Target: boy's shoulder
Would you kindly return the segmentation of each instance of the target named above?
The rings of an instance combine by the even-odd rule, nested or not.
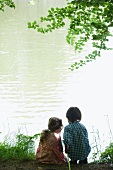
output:
[[[63,128],[68,129],[75,127],[73,126],[76,126],[76,124],[71,122]]]
[[[71,121],[69,124],[65,126],[65,129],[77,127],[80,128],[80,127],[86,129],[86,128],[83,124],[78,121],[73,123]]]
[[[72,125],[70,123],[64,127],[65,131],[67,129],[70,129]]]

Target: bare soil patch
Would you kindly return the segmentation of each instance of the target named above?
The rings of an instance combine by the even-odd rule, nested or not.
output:
[[[0,170],[68,170],[68,166],[67,164],[63,165],[58,165],[42,164],[38,164],[38,162],[34,160],[35,161],[25,161],[13,160],[9,160],[7,161],[0,161]],[[113,170],[113,164],[107,163],[105,164],[95,164],[79,165],[71,165],[71,170]]]

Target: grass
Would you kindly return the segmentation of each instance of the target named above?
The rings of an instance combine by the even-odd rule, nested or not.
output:
[[[101,146],[101,142],[100,142],[101,140],[99,136],[99,132],[98,129],[96,133],[95,131],[94,140],[94,141],[91,146],[92,150],[92,155],[91,159],[93,163],[113,163],[113,142],[111,141],[108,146],[105,147],[104,151],[102,151]]]
[[[105,151],[101,153],[99,161],[102,162],[106,162],[107,163],[108,162],[113,163],[113,142],[111,143],[110,144],[110,145],[106,147]]]
[[[0,159],[3,160],[15,159],[24,160],[30,160],[35,159],[35,142],[34,140],[38,138],[40,134],[36,134],[33,136],[26,136],[22,134],[17,134],[14,139],[10,141],[10,139],[7,135],[2,143],[1,141],[0,144]]]
[[[104,151],[102,151],[101,142],[102,142],[100,137],[98,129],[95,133],[94,128],[93,130],[92,134],[93,132],[94,141],[91,146],[93,151],[92,157],[93,163],[111,163],[112,165],[113,161],[113,136],[110,124],[108,115],[107,114],[106,119],[109,130],[109,138],[111,139],[108,146],[105,147]]]
[[[20,134],[15,135],[15,139],[14,137],[12,141],[8,135],[5,137],[3,142],[0,142],[0,159],[3,160],[17,159],[20,160],[34,160],[35,158],[35,141],[39,136],[41,134],[36,134],[33,136],[27,136],[20,133]],[[104,152],[100,152],[98,145],[98,140],[95,134],[95,142],[94,140],[95,146],[92,146],[92,149],[94,149],[93,157],[92,158],[93,162],[108,162],[113,163],[113,143],[111,142],[106,148]],[[69,170],[70,169],[70,165],[68,161]],[[97,131],[97,135],[99,139],[99,135]],[[99,145],[100,147],[100,144]],[[97,158],[99,159],[96,159]]]

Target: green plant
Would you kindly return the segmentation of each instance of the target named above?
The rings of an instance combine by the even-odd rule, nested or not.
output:
[[[91,145],[92,151],[92,158],[91,158],[93,162],[97,162],[100,156],[101,152],[101,146],[100,141],[100,137],[98,129],[95,131],[93,127],[92,135],[93,133],[93,141]]]
[[[22,134],[17,134],[14,140],[9,141],[9,137],[8,139],[7,135],[3,142],[0,143],[0,159],[4,160],[13,159],[21,159],[19,160],[28,159],[34,159],[35,157],[35,142],[34,140],[38,138],[40,134],[36,134],[33,136],[26,136]]]
[[[13,1],[11,0],[0,0],[0,10],[3,11],[5,10],[3,9],[7,6],[11,8],[15,8],[15,5]]]
[[[91,158],[93,161],[93,163],[105,162],[109,162],[113,163],[113,144],[112,140],[113,142],[113,137],[112,130],[110,125],[109,116],[107,115],[105,115],[108,128],[109,139],[110,139],[109,141],[110,145],[105,148],[107,149],[103,149],[106,151],[103,151],[101,143],[106,142],[101,140],[103,138],[100,138],[99,130],[97,128],[96,132],[93,127],[92,129],[94,130],[92,131],[93,137],[93,143],[91,144],[92,152],[92,158]]]
[[[100,157],[99,162],[108,162],[113,163],[113,143],[110,143],[110,145],[106,147],[105,151],[101,153]]]
[[[67,161],[68,165],[68,170],[71,170],[70,161],[69,156],[68,158],[68,154],[67,153],[67,157],[68,161],[67,159],[68,163]]]

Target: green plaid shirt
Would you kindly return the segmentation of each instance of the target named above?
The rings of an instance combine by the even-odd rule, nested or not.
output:
[[[88,157],[89,154],[91,150],[91,148],[89,144],[88,135],[88,133],[84,125],[83,125],[79,122],[77,121],[73,123],[69,123],[64,129],[63,140],[64,138],[64,144],[67,144],[68,146],[68,155],[69,157],[72,161],[77,160],[83,160]]]

